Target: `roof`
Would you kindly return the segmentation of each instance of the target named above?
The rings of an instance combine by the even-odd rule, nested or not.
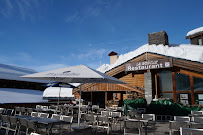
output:
[[[12,65],[0,64],[0,79],[13,80],[21,81],[32,82],[44,83],[48,83],[51,81],[46,81],[33,79],[21,78],[20,76],[29,74],[36,73],[36,71],[31,69],[20,67]]]
[[[109,56],[117,55],[117,53],[112,51],[112,52],[107,55]]]
[[[145,44],[137,49],[128,53],[119,56],[119,57],[115,63],[111,65],[108,64],[104,64],[97,69],[98,71],[103,72],[103,73],[108,71],[134,58],[135,57],[136,57],[147,52],[149,52],[157,54],[171,57],[176,58],[187,60],[195,62],[203,63],[203,46],[186,44],[172,45],[165,46],[161,44],[162,45],[151,45]]]
[[[43,102],[47,102],[47,100],[43,100],[42,97],[43,92],[39,90],[23,89],[7,88],[0,88],[0,103],[34,103]]]
[[[188,32],[186,36],[186,39],[192,38],[203,34],[203,27],[198,27],[200,28],[197,28]]]

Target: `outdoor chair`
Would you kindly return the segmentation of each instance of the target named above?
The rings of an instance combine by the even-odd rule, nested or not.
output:
[[[41,105],[36,105],[36,109],[41,109]]]
[[[106,107],[106,111],[113,112],[114,110],[114,108],[112,107]]]
[[[65,129],[66,126],[67,128],[69,131],[70,132],[71,132],[71,128],[73,120],[73,116],[68,116],[62,115],[61,117],[61,121],[62,119],[65,123],[66,125],[65,127],[62,123],[62,129]],[[67,126],[68,123],[69,126]]]
[[[25,107],[20,107],[20,111],[21,115],[25,115],[27,113]]]
[[[87,114],[88,112],[88,111],[87,107],[81,107],[80,109],[80,113],[81,117],[79,118],[84,118],[84,114]]]
[[[5,108],[0,108],[0,114],[4,114]]]
[[[197,114],[198,114],[202,115],[203,113],[203,111],[191,111],[191,113],[192,115]]]
[[[31,115],[33,111],[33,109],[31,108],[27,108],[27,115]]]
[[[155,135],[155,125],[156,123],[155,118],[155,114],[142,114],[141,118],[142,116],[142,119],[147,120],[148,120],[148,121],[147,125],[142,126],[146,128],[146,130],[145,128],[146,132],[150,131],[154,133]]]
[[[42,118],[48,118],[49,116],[49,114],[47,113],[39,113],[39,117]]]
[[[136,110],[128,110],[127,117],[127,119],[133,119],[140,118],[141,117],[138,111]]]
[[[202,122],[203,121],[203,117],[194,117],[194,115],[191,119],[191,121],[196,122]]]
[[[48,109],[48,106],[41,106],[41,109]]]
[[[137,111],[141,114],[145,113],[146,112],[146,108],[137,108]]]
[[[97,120],[96,122],[96,116],[92,114],[85,114],[84,116],[84,120],[85,124],[93,129],[95,129],[96,125]]]
[[[100,107],[97,105],[92,105],[92,113],[96,113],[95,114],[97,113],[97,109]]]
[[[202,121],[198,121],[196,122],[190,122],[190,128],[201,129],[203,129],[203,125]]]
[[[33,117],[39,117],[39,113],[37,112],[32,112],[31,115]]]
[[[111,116],[112,118],[112,129],[113,127],[113,123],[115,126],[118,122],[120,125],[120,131],[121,129],[121,122],[122,120],[121,115],[122,117],[121,112],[112,112]]]
[[[17,116],[15,115],[20,115],[20,107],[15,107],[15,114],[13,115]]]
[[[104,116],[111,117],[111,112],[107,111],[101,111],[101,115]]]
[[[8,135],[8,129],[9,123],[9,119],[8,115],[2,115],[1,122],[0,130],[1,129],[5,129],[5,134]]]
[[[189,128],[184,128],[180,127],[180,135],[202,135],[203,133],[203,129],[199,129]]]
[[[32,135],[40,135],[42,134],[34,133],[29,134]]]
[[[29,135],[31,129],[31,133],[32,132],[36,133],[37,131],[37,133],[41,131],[39,130],[45,129],[47,134],[47,127],[46,129],[43,127],[38,126],[38,123],[30,120],[27,120],[27,132]]]
[[[28,126],[28,121],[25,119],[20,118],[19,121],[18,135],[20,134],[21,135],[21,132],[25,133],[27,135],[28,133],[27,134]]]
[[[55,119],[60,120],[61,119],[61,115],[57,114],[52,114],[51,119]]]
[[[181,126],[183,128],[188,128],[188,122],[184,121],[169,121],[169,125],[170,135],[173,135],[174,132],[179,132]]]
[[[104,108],[97,108],[96,113],[97,115],[101,115],[101,112],[104,111]]]
[[[129,135],[127,134],[131,135],[133,134],[136,135],[141,135],[142,131],[141,122],[140,121],[132,120],[125,120],[124,123],[124,135]]]
[[[9,117],[9,121],[8,128],[9,131],[13,131],[14,133],[14,135],[16,135],[18,128],[19,125],[18,124],[17,118],[15,117]]]
[[[110,131],[110,128],[112,132],[112,128],[111,123],[108,117],[109,116],[103,116],[99,115],[101,116],[97,116],[97,120],[96,131],[100,130],[99,129],[108,131],[107,132],[108,135]]]
[[[6,115],[11,116],[13,115],[14,109],[7,109],[5,113]]]
[[[174,116],[174,121],[185,121],[189,122],[190,121],[190,117],[186,116]]]
[[[71,106],[69,107],[68,108],[68,115],[71,114],[69,115],[73,115],[73,107]],[[66,113],[66,115],[67,115],[67,114]]]

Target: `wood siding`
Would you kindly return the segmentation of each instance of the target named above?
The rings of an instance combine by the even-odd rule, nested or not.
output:
[[[135,74],[129,73],[131,74],[128,74],[120,78],[120,80],[121,80],[129,84],[134,87],[136,86],[142,88],[144,85],[144,74]]]

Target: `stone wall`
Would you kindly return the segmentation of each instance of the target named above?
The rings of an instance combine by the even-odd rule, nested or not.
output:
[[[144,73],[145,83],[145,97],[148,105],[149,104],[150,104],[152,100],[152,76],[151,72],[146,72],[148,73]]]
[[[168,45],[169,44],[168,40],[168,36],[166,32],[164,31],[159,31],[161,32],[149,33],[148,36],[148,44],[150,45],[154,44],[159,45],[159,44]]]

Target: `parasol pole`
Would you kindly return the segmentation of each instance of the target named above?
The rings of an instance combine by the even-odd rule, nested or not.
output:
[[[78,118],[78,128],[80,128],[80,109],[81,97],[81,91],[83,83],[80,85],[80,87],[79,100],[79,105]]]
[[[59,95],[58,100],[58,104],[59,106],[60,95],[61,91],[61,87],[59,87]]]

